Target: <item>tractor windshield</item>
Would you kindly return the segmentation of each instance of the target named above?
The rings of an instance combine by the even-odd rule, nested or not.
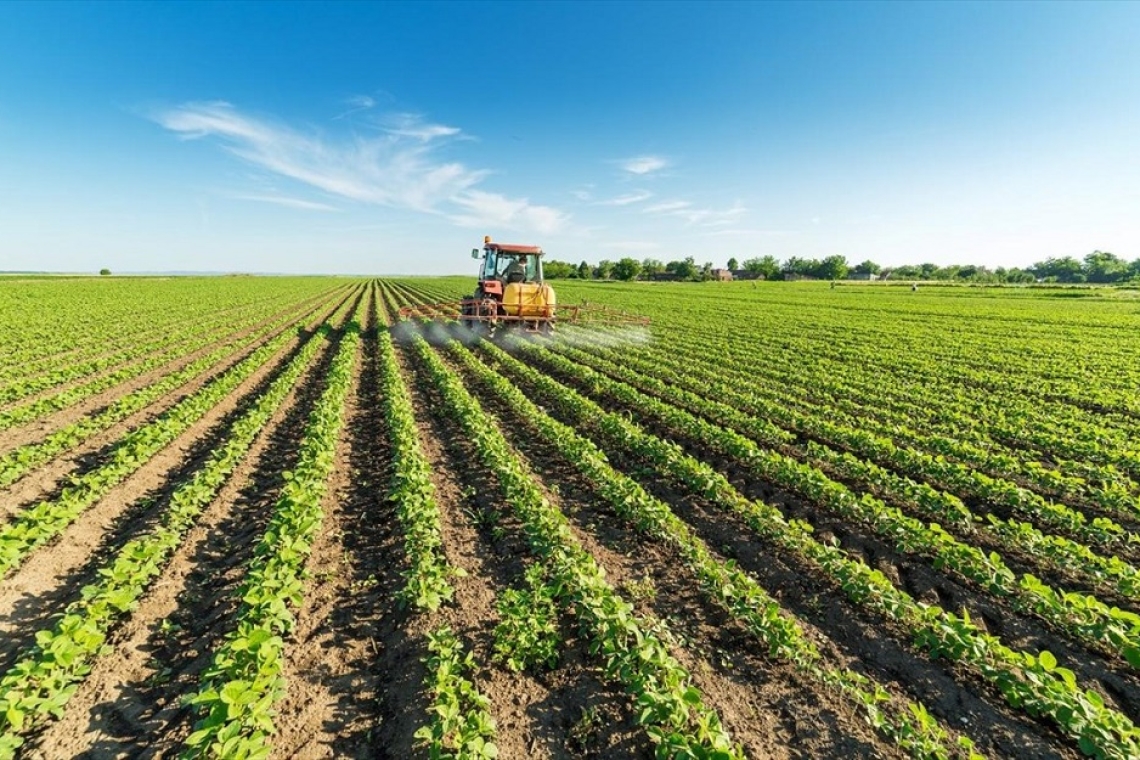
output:
[[[485,263],[483,275],[484,279],[499,279],[505,283],[512,282],[532,282],[541,281],[542,277],[540,257],[532,254],[521,254],[499,251],[489,251]]]

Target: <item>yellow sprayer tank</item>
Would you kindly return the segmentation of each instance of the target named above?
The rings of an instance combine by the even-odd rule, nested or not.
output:
[[[508,316],[527,318],[548,318],[553,316],[556,303],[555,293],[552,287],[539,283],[510,283],[505,286],[502,305]]]

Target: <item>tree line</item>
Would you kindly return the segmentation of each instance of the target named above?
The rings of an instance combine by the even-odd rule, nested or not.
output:
[[[1140,258],[1130,263],[1114,254],[1097,250],[1079,260],[1074,257],[1049,258],[1025,268],[988,267],[977,265],[956,265],[940,266],[932,263],[884,267],[868,259],[852,266],[842,254],[818,259],[791,257],[782,262],[772,255],[750,258],[740,262],[735,258],[729,258],[726,268],[735,274],[770,280],[809,278],[827,280],[854,278],[902,280],[956,280],[974,282],[1009,283],[1055,282],[1060,283],[1116,283],[1140,280]],[[615,261],[603,260],[594,265],[584,261],[577,265],[555,260],[544,262],[544,272],[547,279],[608,279],[628,281],[667,275],[680,280],[697,281],[715,279],[715,268],[712,262],[697,264],[692,256],[679,260],[664,262],[651,258],[640,260],[628,257]]]

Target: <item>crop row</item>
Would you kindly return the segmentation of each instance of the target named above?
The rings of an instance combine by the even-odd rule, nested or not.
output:
[[[452,372],[440,360],[422,338],[415,338],[412,347],[430,379],[441,395],[448,415],[453,417],[471,443],[479,460],[497,480],[501,495],[522,522],[527,542],[544,566],[550,585],[558,590],[558,601],[576,615],[593,652],[602,658],[606,678],[621,682],[635,699],[638,722],[645,726],[661,757],[741,758],[741,753],[721,726],[718,715],[705,705],[699,691],[691,684],[690,676],[605,579],[603,570],[578,542],[564,515],[548,502],[530,472],[521,463],[493,421]]]
[[[97,581],[84,589],[82,597],[68,606],[56,625],[37,634],[36,642],[0,680],[0,758],[10,757],[20,745],[27,733],[51,717],[58,716],[103,649],[111,627],[134,608],[142,594],[160,572],[180,542],[249,451],[250,446],[312,362],[324,342],[315,334],[250,408],[230,426],[225,437],[211,453],[206,463],[174,490],[156,528],[124,545],[112,560],[99,570]]]
[[[952,746],[944,730],[922,704],[894,701],[880,685],[851,670],[832,668],[821,662],[821,655],[796,621],[786,616],[776,601],[752,577],[733,564],[718,558],[666,504],[648,494],[637,482],[615,470],[595,444],[543,412],[521,390],[495,370],[482,363],[455,341],[448,346],[456,360],[515,415],[511,425],[519,421],[555,449],[582,474],[598,496],[636,528],[674,546],[713,602],[722,606],[765,644],[771,657],[790,661],[810,677],[843,693],[877,730],[916,757],[943,758],[960,751],[971,757],[972,744],[964,737]]]
[[[1047,717],[1086,751],[1108,757],[1129,757],[1140,751],[1140,733],[1127,717],[1105,706],[1102,696],[1079,687],[1072,672],[1059,666],[1051,653],[1016,652],[966,619],[935,606],[916,602],[910,595],[894,586],[882,573],[849,556],[836,545],[814,539],[811,526],[800,520],[787,520],[775,507],[745,498],[715,469],[685,454],[681,448],[646,433],[625,418],[584,403],[583,397],[498,350],[490,348],[508,374],[531,388],[567,423],[610,446],[629,452],[655,467],[656,474],[740,517],[761,536],[818,569],[854,602],[880,614],[912,634],[915,645],[936,657],[945,657],[963,664],[999,689],[1009,704],[1036,716]],[[580,370],[577,375],[586,383],[589,370]]]
[[[182,357],[195,353],[226,336],[232,341],[249,328],[266,321],[264,315],[254,313],[237,322],[228,319],[219,327],[215,326],[186,338],[181,338],[165,347],[153,346],[147,347],[137,355],[141,360],[128,364],[110,372],[0,412],[0,430],[29,423],[49,414],[66,408]],[[299,318],[302,310],[294,308],[270,321],[268,327],[276,327]]]
[[[294,337],[289,331],[284,331],[258,348],[245,358],[209,382],[194,394],[185,398],[151,422],[128,433],[116,444],[107,461],[98,468],[74,478],[58,497],[40,502],[18,513],[10,523],[0,528],[0,577],[6,575],[36,547],[56,536],[87,508],[174,440],[247,379]],[[303,328],[303,323],[297,323],[298,330]]]
[[[177,330],[169,331],[150,341],[138,341],[122,350],[83,362],[72,362],[48,372],[36,374],[26,374],[0,389],[0,403],[8,403],[20,400],[56,386],[94,376],[76,388],[85,390],[90,387],[95,389],[77,396],[78,400],[159,366],[163,363],[193,350],[190,346],[203,345],[226,333],[265,320],[265,311],[260,308],[248,308],[235,314],[213,315]],[[0,419],[0,430],[27,421],[29,412],[24,410],[30,405],[6,409]],[[46,411],[61,408],[67,403],[56,402],[51,406],[41,406]],[[107,375],[99,374],[108,369],[115,369]]]
[[[0,487],[10,485],[52,458],[73,448],[115,424],[142,410],[171,391],[180,387],[235,353],[253,350],[274,334],[284,335],[291,324],[287,320],[268,326],[251,337],[237,338],[150,384],[122,396],[105,408],[54,431],[41,440],[18,447],[0,456]],[[293,322],[291,326],[298,327],[310,318],[304,315],[301,322]]]
[[[722,367],[724,379],[735,377],[755,390],[780,387],[783,400],[805,409],[825,405],[839,416],[856,417],[879,433],[940,456],[950,457],[996,477],[1011,477],[1044,495],[1053,495],[1137,518],[1136,484],[1113,466],[1063,458],[1072,447],[1050,448],[1052,466],[1045,466],[1035,458],[1033,450],[1000,445],[977,429],[978,419],[999,427],[1001,439],[1028,428],[1040,435],[1045,428],[1037,421],[1000,422],[1014,412],[1004,403],[994,409],[969,398],[967,411],[960,411],[953,401],[941,396],[937,404],[930,403],[931,397],[902,396],[875,377],[857,380],[858,368],[834,369],[817,375],[800,366],[773,370],[774,360],[756,364],[754,354],[713,340],[700,343],[680,337],[672,342],[668,352],[653,348],[635,352],[650,358],[678,361],[683,355],[691,368],[693,358],[699,361],[698,367]],[[921,433],[908,427],[917,421],[926,426]],[[1087,454],[1087,447],[1082,447],[1077,455]],[[1128,463],[1127,458],[1114,455],[1115,459]]]
[[[298,462],[292,471],[284,473],[285,482],[264,535],[256,547],[239,593],[241,602],[234,630],[228,634],[202,677],[201,689],[187,700],[203,716],[185,741],[185,757],[263,757],[269,753],[268,739],[275,730],[272,705],[285,695],[283,638],[294,626],[293,610],[304,600],[304,566],[323,521],[322,502],[335,461],[335,450],[343,422],[348,391],[352,381],[360,339],[358,322],[349,322],[327,375],[325,388],[310,415],[299,448]]]
[[[180,326],[197,323],[230,313],[238,313],[252,307],[267,313],[284,305],[332,295],[334,288],[317,280],[244,281],[213,278],[161,280],[132,279],[113,282],[70,281],[27,283],[0,282],[0,322],[7,340],[3,372],[14,371],[17,378],[29,372],[49,371],[133,346],[179,330]]]

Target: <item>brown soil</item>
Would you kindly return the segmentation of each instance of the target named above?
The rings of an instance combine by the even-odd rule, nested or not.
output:
[[[44,747],[66,748],[66,755],[93,758],[129,756],[142,757],[175,755],[195,716],[181,704],[180,696],[196,692],[199,674],[208,664],[237,607],[235,592],[280,489],[282,473],[296,462],[296,447],[310,409],[323,387],[313,380],[322,376],[332,358],[331,346],[300,380],[216,498],[192,528],[128,621],[116,630],[109,641],[113,651],[96,661],[92,674],[80,685],[61,720],[48,725],[32,745],[47,758]]]
[[[183,385],[169,392],[146,407],[93,436],[78,446],[45,463],[14,483],[0,490],[3,499],[2,514],[6,517],[38,501],[57,497],[70,476],[88,471],[98,466],[118,441],[128,432],[149,422],[237,363],[264,342],[271,339],[290,327],[284,326],[262,336],[237,350]],[[102,407],[90,410],[86,414],[77,408],[63,410],[51,418],[52,426],[45,434],[73,423],[92,413],[97,413]],[[336,307],[326,302],[316,308],[308,325],[311,330],[334,312]],[[145,376],[145,384],[154,383],[166,374],[166,370],[157,370]],[[243,332],[247,336],[255,335],[267,323]],[[201,353],[208,353],[226,341],[219,341]],[[19,429],[7,432],[23,433]]]
[[[906,635],[851,604],[812,568],[758,539],[750,528],[719,509],[671,489],[653,472],[647,471],[641,462],[603,445],[612,462],[670,505],[713,547],[721,547],[728,557],[734,558],[801,620],[811,623],[824,633],[824,640],[845,650],[845,659],[873,666],[870,672],[923,702],[950,726],[962,726],[984,751],[1004,756],[1025,757],[1075,756],[1054,731],[1005,707],[998,695],[969,675],[936,663],[911,648]],[[775,494],[769,486],[767,500],[791,515],[817,521],[819,511],[783,493]],[[700,459],[708,457],[698,444],[683,440]],[[645,422],[647,431],[665,434]],[[573,387],[577,385],[572,379],[558,376]],[[724,466],[719,458],[713,457],[714,466]]]
[[[121,397],[146,386],[165,376],[172,374],[229,341],[249,338],[264,330],[276,321],[290,315],[300,318],[330,300],[326,294],[319,297],[281,309],[240,330],[228,331],[224,327],[211,329],[207,334],[215,336],[207,344],[192,352],[184,353],[154,369],[124,381],[115,386],[41,418],[0,432],[0,453],[41,440],[52,433],[84,417],[97,414]],[[82,384],[149,358],[144,356],[136,358],[92,375],[85,376],[65,385],[57,386],[39,395],[53,395],[69,387]],[[33,400],[39,396],[18,402],[19,407]]]
[[[517,583],[531,557],[518,523],[501,502],[497,483],[480,467],[474,453],[453,421],[438,413],[443,404],[426,377],[419,373],[412,387],[416,410],[438,410],[435,415],[419,417],[425,454],[434,467],[448,560],[468,573],[456,581],[456,603],[440,616],[466,642],[482,666],[475,680],[480,690],[491,697],[491,712],[496,721],[501,758],[578,757],[585,738],[589,757],[648,757],[652,755],[646,735],[634,725],[627,696],[601,683],[596,661],[585,653],[585,644],[569,625],[563,661],[554,671],[516,674],[492,662],[493,630],[498,618],[493,599],[503,587]],[[584,720],[587,709],[595,711],[600,720]],[[420,712],[405,731],[424,721]],[[388,749],[388,758],[405,756]],[[582,727],[589,726],[589,736],[580,736]],[[398,749],[403,745],[383,744]]]
[[[608,580],[648,619],[662,624],[673,653],[693,676],[708,705],[717,709],[723,723],[751,757],[896,757],[902,754],[878,738],[862,719],[819,684],[808,681],[788,664],[773,661],[763,655],[765,647],[751,633],[700,592],[699,585],[674,549],[635,532],[627,522],[597,498],[590,484],[557,451],[531,434],[517,414],[491,397],[483,396],[483,405],[505,423],[499,426],[537,474],[552,502],[561,504],[583,546],[604,566]]]

